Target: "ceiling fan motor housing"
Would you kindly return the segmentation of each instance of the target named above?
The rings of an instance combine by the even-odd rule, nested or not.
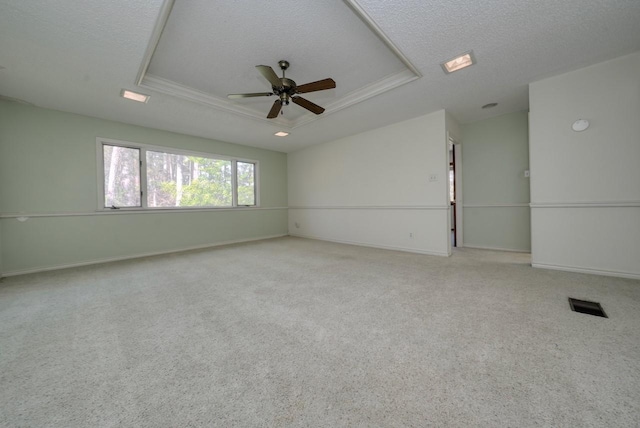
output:
[[[323,113],[325,109],[298,95],[298,94],[318,91],[336,88],[335,80],[329,78],[312,82],[302,85],[299,88],[293,80],[286,78],[285,71],[289,66],[289,62],[281,59],[278,64],[282,70],[282,77],[278,77],[271,67],[264,65],[257,65],[256,67],[263,77],[272,84],[272,92],[233,94],[227,96],[232,99],[269,96],[273,95],[277,95],[279,99],[274,102],[267,118],[270,119],[277,117],[281,110],[282,106],[287,105],[291,101],[317,115]]]
[[[296,83],[292,80],[284,77],[279,80],[281,80],[282,86],[278,87],[272,86],[275,94],[279,95],[280,99],[283,104],[289,104],[289,97],[295,95],[296,91]]]

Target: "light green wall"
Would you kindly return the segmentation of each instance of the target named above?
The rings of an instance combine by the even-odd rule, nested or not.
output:
[[[529,178],[524,178],[524,171],[529,169],[528,150],[528,112],[513,113],[468,124],[462,126],[463,168],[463,211],[464,246],[523,251],[531,251],[530,226],[529,194]]]
[[[286,154],[103,120],[4,101],[0,101],[0,213],[4,215],[0,220],[0,267],[5,274],[175,250],[224,242],[254,239],[287,234],[287,193],[287,167]],[[125,213],[44,217],[31,217],[24,223],[5,215],[20,213],[30,214],[73,213],[93,214],[97,208],[96,137],[100,137],[259,160],[261,207],[274,209],[246,210],[218,210],[191,212]]]

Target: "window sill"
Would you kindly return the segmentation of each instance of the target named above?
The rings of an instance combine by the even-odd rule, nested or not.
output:
[[[37,213],[4,213],[0,214],[0,218],[21,218],[26,219],[40,217],[64,217],[87,216],[114,215],[122,215],[171,213],[215,212],[232,211],[246,211],[285,210],[289,207],[269,207],[247,206],[241,206],[239,207],[209,208],[153,208],[149,209],[132,208],[110,209],[105,209],[87,212],[67,212]]]

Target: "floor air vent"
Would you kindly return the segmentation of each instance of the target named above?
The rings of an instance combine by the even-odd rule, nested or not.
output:
[[[601,317],[608,318],[604,311],[599,303],[595,302],[585,301],[572,298],[569,298],[570,307],[573,311]]]

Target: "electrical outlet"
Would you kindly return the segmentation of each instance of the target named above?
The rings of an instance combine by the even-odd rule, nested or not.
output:
[[[409,238],[413,238],[413,232],[410,232],[409,234]]]
[[[299,228],[300,226],[298,222],[295,222],[294,224],[296,228]]]
[[[437,182],[438,180],[438,175],[436,174],[430,174],[429,177],[429,182]]]
[[[529,170],[525,170],[524,172],[524,176],[525,178],[529,178],[530,176],[530,172]]]

